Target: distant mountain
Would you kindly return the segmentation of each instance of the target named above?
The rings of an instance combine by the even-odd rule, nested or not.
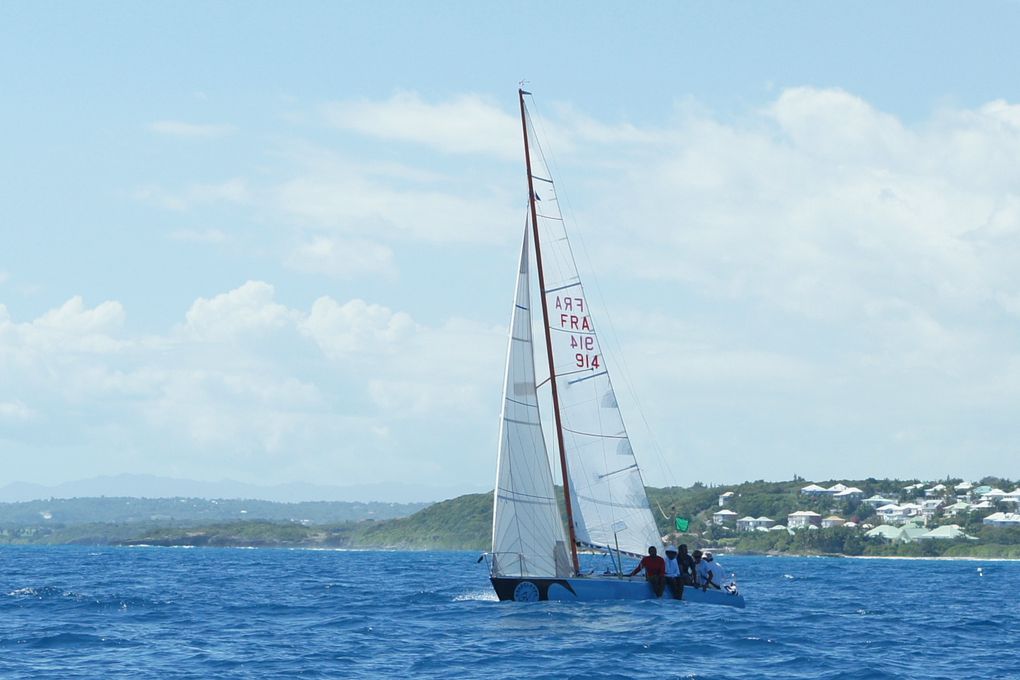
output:
[[[337,501],[312,501],[289,503],[250,499],[152,498],[104,497],[53,498],[0,504],[0,529],[24,527],[64,527],[87,524],[144,524],[166,526],[188,526],[198,523],[244,521],[294,522],[306,525],[331,524],[364,520],[387,520],[409,516],[429,505],[424,503],[357,502]]]
[[[17,502],[55,498],[111,497],[158,498],[249,499],[290,503],[316,501],[426,503],[455,497],[473,489],[453,486],[445,487],[412,484],[388,483],[336,486],[297,482],[268,485],[258,485],[229,480],[201,481],[141,474],[121,474],[68,482],[51,486],[22,482],[13,482],[0,487],[0,502]]]

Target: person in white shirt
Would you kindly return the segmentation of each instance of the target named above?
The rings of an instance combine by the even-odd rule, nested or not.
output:
[[[725,573],[721,565],[715,562],[711,552],[705,552],[702,560],[699,566],[704,565],[699,571],[699,581],[701,582],[703,590],[707,590],[708,586],[718,590],[722,590]]]
[[[678,560],[678,552],[675,546],[669,545],[665,550],[666,559],[665,581],[675,599],[682,599],[683,593],[683,582],[681,578],[680,566]]]
[[[705,585],[705,581],[708,577],[708,562],[705,561],[704,554],[700,551],[696,551],[690,555],[695,559],[695,584],[699,587]]]

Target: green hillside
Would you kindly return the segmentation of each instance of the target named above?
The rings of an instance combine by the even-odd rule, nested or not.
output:
[[[360,546],[412,549],[485,550],[491,542],[493,493],[483,494],[471,494],[435,504],[408,517],[382,522],[362,522],[356,526],[352,535],[352,544]]]
[[[290,519],[268,518],[217,521],[144,519],[140,521],[57,523],[51,520],[13,523],[0,521],[0,543],[193,545],[200,546],[307,546],[398,549],[483,550],[489,547],[492,517],[492,492],[484,494],[471,494],[431,505],[406,517],[319,522],[294,518],[293,508],[277,509]],[[1020,529],[983,526],[982,519],[990,510],[949,518],[936,515],[930,524],[956,523],[977,540],[931,540],[915,543],[889,543],[881,539],[867,538],[862,530],[843,527],[807,531],[741,532],[712,524],[712,514],[719,509],[719,493],[733,491],[726,506],[741,516],[768,516],[784,524],[786,515],[796,510],[812,510],[824,515],[834,514],[859,523],[880,523],[872,508],[856,500],[804,496],[799,492],[806,480],[796,479],[782,482],[759,481],[721,487],[695,486],[647,489],[661,535],[693,547],[718,546],[745,553],[773,553],[930,556],[1020,557]],[[896,498],[915,480],[864,480],[840,480],[863,490],[865,495],[881,494]],[[679,516],[690,521],[685,534],[676,534],[673,521]],[[987,478],[981,482],[1005,488],[1015,486],[1010,480]]]

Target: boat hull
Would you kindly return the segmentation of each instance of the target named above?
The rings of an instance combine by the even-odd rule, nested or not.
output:
[[[561,578],[521,577],[502,577],[492,576],[491,581],[499,600],[524,601],[579,601],[656,599],[656,595],[647,581],[642,578],[616,577],[583,577]],[[691,585],[683,588],[682,599],[691,602],[722,605],[745,608],[744,596],[713,589],[704,591]],[[668,587],[662,599],[673,599]]]

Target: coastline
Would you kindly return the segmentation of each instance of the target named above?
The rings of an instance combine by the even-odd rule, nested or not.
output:
[[[726,556],[745,557],[743,556],[779,557],[818,558],[852,559],[863,560],[898,560],[929,561],[959,561],[982,562],[1020,562],[1020,558],[1000,557],[952,556],[920,556],[898,555],[851,555],[839,553],[805,553],[783,552],[731,552]]]

